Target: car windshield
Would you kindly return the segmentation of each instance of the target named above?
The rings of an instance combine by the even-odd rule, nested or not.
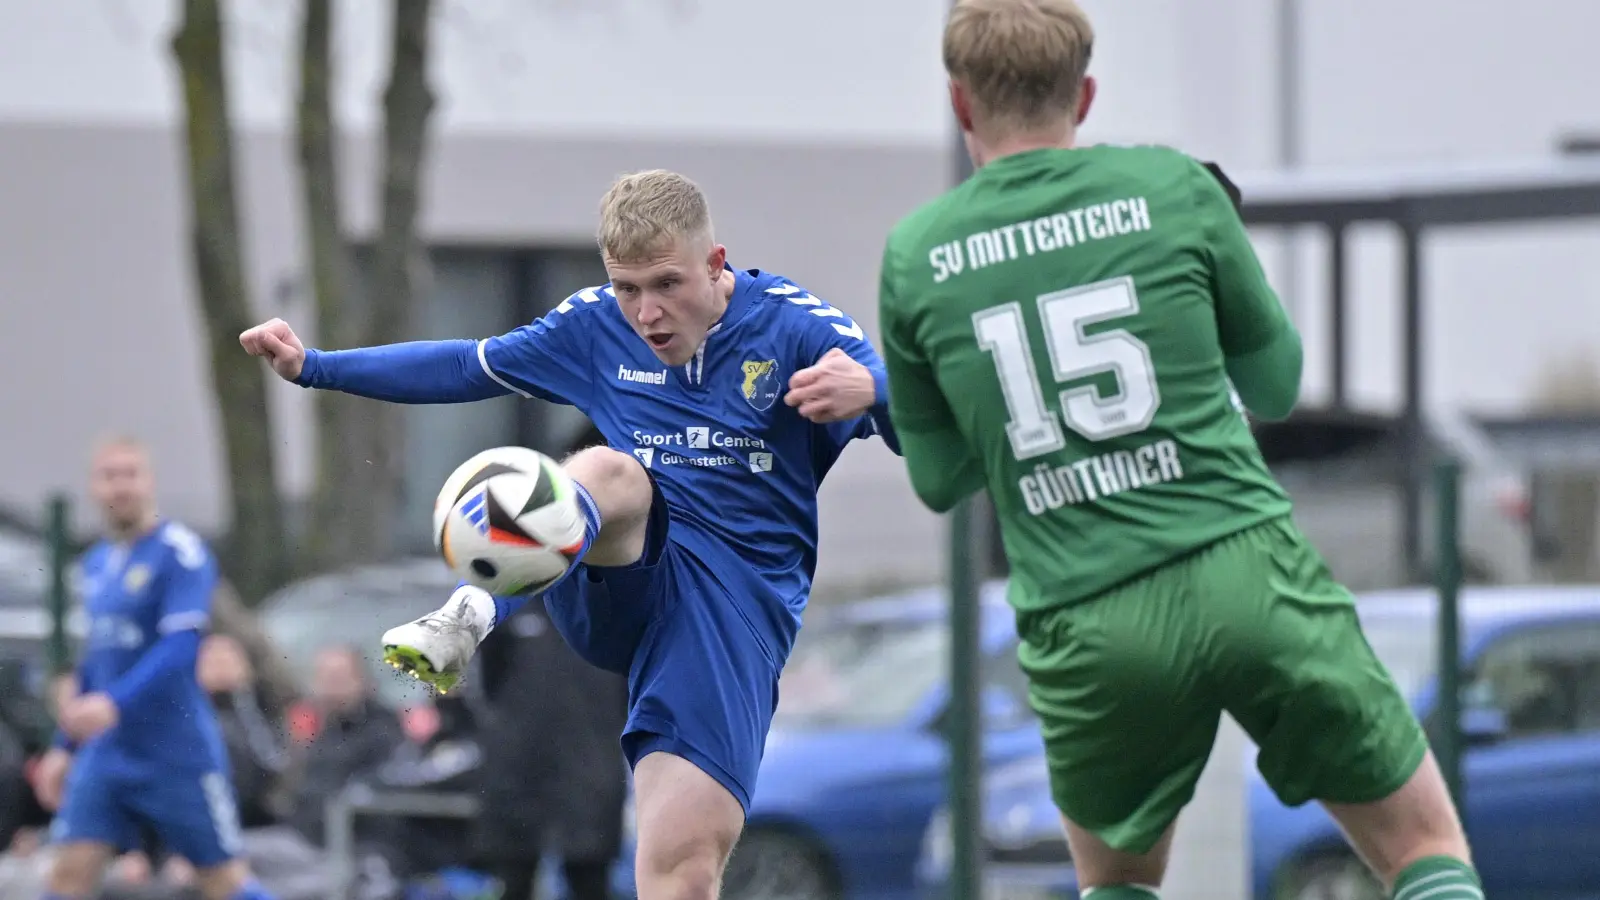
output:
[[[912,620],[902,619],[845,621],[802,633],[780,681],[780,701],[774,717],[774,727],[798,729],[835,728],[878,728],[902,724],[940,683],[946,670],[948,630],[942,619]]]
[[[1409,618],[1368,617],[1361,623],[1368,642],[1378,658],[1388,670],[1403,694],[1409,698],[1414,697],[1432,677],[1436,668],[1437,628],[1432,618]]]

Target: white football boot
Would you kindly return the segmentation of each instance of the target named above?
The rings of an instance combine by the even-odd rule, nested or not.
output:
[[[385,661],[395,668],[406,672],[445,694],[458,684],[479,644],[493,628],[496,609],[492,595],[479,588],[464,584],[456,590],[442,607],[411,622],[389,629],[382,637]]]

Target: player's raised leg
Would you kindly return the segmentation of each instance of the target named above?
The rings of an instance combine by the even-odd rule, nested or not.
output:
[[[1472,865],[1467,839],[1436,761],[1430,751],[1406,783],[1383,800],[1356,804],[1324,803],[1347,834],[1354,848],[1397,900],[1415,900],[1425,894],[1432,900],[1482,900],[1482,886]]]
[[[629,455],[603,446],[574,453],[562,467],[578,488],[573,502],[579,504],[586,525],[583,546],[573,558],[566,577],[583,564],[605,567],[629,566],[642,556],[653,495],[652,483],[642,466]],[[444,692],[454,687],[479,644],[493,627],[526,604],[528,597],[495,597],[476,587],[462,585],[440,609],[384,633],[385,659]]]
[[[636,763],[634,784],[638,839],[635,866],[639,900],[714,900],[719,896],[722,874],[745,821],[744,811],[732,793],[701,768],[682,757],[664,752],[652,752]]]
[[[1264,778],[1283,801],[1292,805],[1318,799],[1340,823],[1355,850],[1397,899],[1410,900],[1423,892],[1432,900],[1482,900],[1482,891],[1457,813],[1410,704],[1365,640],[1350,594],[1336,582],[1315,550],[1286,519],[1244,532],[1209,553],[1217,558],[1210,582],[1201,586],[1209,595],[1257,599],[1218,605],[1219,611],[1232,616],[1239,639],[1219,643],[1234,674],[1228,709],[1261,748],[1256,762]]]

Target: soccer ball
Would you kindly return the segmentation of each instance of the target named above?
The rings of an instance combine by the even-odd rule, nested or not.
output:
[[[460,579],[501,597],[540,592],[560,578],[582,546],[586,526],[574,483],[553,459],[535,451],[518,447],[500,447],[481,452],[458,467],[446,481],[436,500],[433,521],[434,543],[448,566]]]

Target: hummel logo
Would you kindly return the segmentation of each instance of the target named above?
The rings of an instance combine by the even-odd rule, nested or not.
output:
[[[650,371],[631,369],[624,365],[619,365],[617,376],[618,380],[626,382],[654,384],[660,385],[665,383],[668,373],[664,370],[654,372]]]

